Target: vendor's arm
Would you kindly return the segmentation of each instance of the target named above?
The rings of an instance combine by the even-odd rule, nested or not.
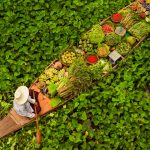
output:
[[[34,98],[33,100],[30,95],[28,98],[28,101],[33,104],[36,102]]]

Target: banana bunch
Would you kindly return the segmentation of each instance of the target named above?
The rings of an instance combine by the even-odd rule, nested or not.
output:
[[[42,82],[46,81],[47,79],[47,78],[46,74],[41,74],[39,77],[39,81]]]
[[[48,84],[51,80],[52,81],[57,82],[59,80],[58,75],[59,71],[54,68],[50,68],[46,70],[44,71],[46,72],[44,72],[48,79],[46,83]]]

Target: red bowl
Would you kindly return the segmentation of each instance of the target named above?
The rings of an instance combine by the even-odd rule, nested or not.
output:
[[[95,55],[88,55],[86,59],[86,60],[89,64],[93,64],[97,63],[98,59],[99,58]]]
[[[114,15],[113,13],[111,17],[112,21],[117,23],[121,21],[122,17],[122,15],[118,13],[115,13]]]

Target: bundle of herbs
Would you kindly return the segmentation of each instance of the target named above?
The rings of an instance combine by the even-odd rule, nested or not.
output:
[[[101,79],[103,73],[104,74],[110,72],[112,70],[112,66],[110,62],[106,59],[102,59],[104,58],[101,59],[95,64],[89,66],[90,73],[92,74],[92,78],[93,80],[97,80]]]
[[[115,33],[113,32],[111,33],[106,36],[105,37],[105,43],[110,46],[113,46],[121,42],[121,37]]]
[[[150,24],[143,21],[141,21],[137,23],[132,26],[129,30],[129,32],[139,40],[146,35],[150,33]]]
[[[121,42],[123,43],[118,44],[115,49],[115,50],[123,56],[124,56],[131,50],[131,46],[127,43],[125,42]]]
[[[83,59],[78,59],[68,68],[68,72],[69,74],[67,78],[67,81],[64,85],[63,83],[64,81],[62,80],[60,84],[63,86],[59,86],[58,90],[57,88],[58,94],[59,96],[65,99],[69,99],[68,100],[73,98],[81,93],[81,92],[85,91],[89,90],[88,89],[92,84],[92,74],[91,74],[89,69],[87,65],[86,64]]]

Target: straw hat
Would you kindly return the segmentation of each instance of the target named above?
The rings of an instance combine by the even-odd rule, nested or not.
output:
[[[15,92],[14,97],[16,98],[14,98],[17,104],[21,105],[25,103],[27,100],[29,95],[29,91],[27,87],[25,86],[22,86],[18,87],[18,88]]]

